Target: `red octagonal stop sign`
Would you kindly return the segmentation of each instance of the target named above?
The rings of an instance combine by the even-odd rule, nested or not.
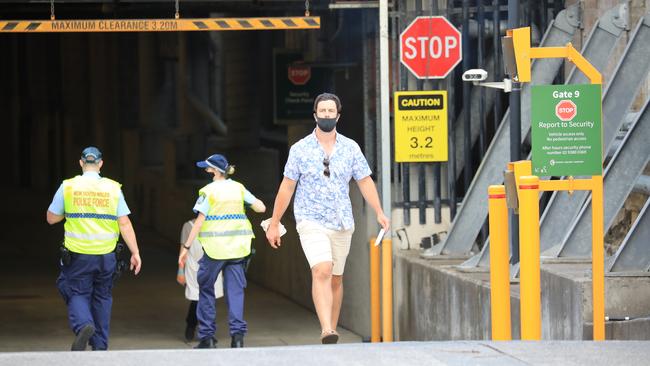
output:
[[[445,78],[448,74],[462,59],[461,34],[445,17],[437,16],[418,17],[400,34],[400,61],[417,77],[422,79]]]
[[[572,100],[562,100],[557,103],[555,109],[555,113],[558,118],[563,121],[570,121],[576,116],[577,112],[577,107]]]
[[[307,84],[306,83],[310,80],[311,76],[311,67],[306,65],[300,64],[293,64],[288,66],[288,78],[293,84],[298,86]]]

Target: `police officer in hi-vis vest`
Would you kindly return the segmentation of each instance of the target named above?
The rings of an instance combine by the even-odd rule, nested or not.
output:
[[[256,212],[264,212],[266,208],[263,202],[253,196],[242,184],[226,178],[234,172],[234,168],[221,154],[215,154],[195,164],[213,176],[213,181],[199,191],[199,197],[194,207],[194,211],[198,216],[190,233],[179,253],[179,265],[184,263],[193,241],[197,237],[204,250],[204,256],[199,260],[198,281],[200,290],[197,311],[199,325],[198,336],[200,341],[196,348],[216,348],[216,340],[214,336],[216,332],[215,320],[216,316],[214,286],[218,275],[222,270],[224,294],[228,309],[229,327],[231,339],[231,347],[236,348],[243,347],[243,338],[247,331],[247,323],[243,320],[244,300],[244,289],[246,285],[245,269],[246,257],[251,253],[251,240],[254,236],[251,225],[245,214],[245,205],[250,207]]]
[[[76,336],[71,348],[74,352],[84,350],[89,343],[94,350],[107,350],[108,344],[112,299],[113,276],[116,268],[116,256],[114,252],[120,232],[131,253],[130,268],[137,275],[142,266],[135,234],[128,216],[130,212],[125,202],[120,183],[100,176],[100,170],[103,164],[101,152],[95,147],[89,147],[83,150],[79,163],[84,174],[64,181],[56,192],[53,200],[47,211],[47,222],[52,225],[65,219],[64,232],[64,245],[62,249],[61,272],[57,280],[57,286],[67,305],[70,325]]]

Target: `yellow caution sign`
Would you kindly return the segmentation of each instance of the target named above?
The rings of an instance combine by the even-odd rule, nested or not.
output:
[[[269,17],[267,18],[212,18],[190,19],[114,19],[92,20],[38,20],[0,21],[0,32],[27,33],[109,32],[164,32],[187,31],[228,31],[251,30],[282,30],[305,29],[320,29],[320,17]]]
[[[436,162],[448,160],[447,124],[447,91],[408,91],[406,92],[395,92],[394,99],[395,162]]]

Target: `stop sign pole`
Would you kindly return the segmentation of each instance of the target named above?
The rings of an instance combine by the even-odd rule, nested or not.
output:
[[[400,35],[400,59],[402,64],[415,76],[420,79],[438,79],[445,78],[462,59],[461,34],[444,16],[420,16],[413,20]]]

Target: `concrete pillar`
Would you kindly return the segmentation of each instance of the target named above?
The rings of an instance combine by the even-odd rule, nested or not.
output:
[[[167,189],[173,189],[176,183],[176,151],[175,142],[172,137],[163,137],[163,144],[163,186]]]
[[[178,32],[178,51],[177,77],[176,84],[177,90],[176,97],[177,95],[178,117],[180,131],[188,131],[192,130],[190,108],[187,97],[189,79],[188,70],[188,48],[187,33],[183,32]]]
[[[8,105],[10,128],[4,135],[8,139],[7,143],[9,156],[20,157],[18,144],[19,138],[19,126],[20,96],[18,92],[19,76],[17,72],[9,73],[8,88],[11,92],[9,94]],[[7,57],[10,67],[4,70],[18,70],[17,66],[19,61],[18,54],[17,37],[13,35],[9,35],[9,41],[7,45]],[[20,165],[17,159],[10,159],[8,169],[10,176],[10,182],[15,185],[18,185],[20,181],[20,175],[19,171]]]
[[[122,189],[126,199],[127,199],[127,203],[131,200],[140,201],[142,198],[137,196],[137,187],[141,184],[138,178],[138,173],[140,157],[139,138],[139,132],[134,129],[122,131],[122,136],[121,138],[123,146],[128,146],[128,156],[123,155],[121,158],[123,161],[123,181],[121,182],[123,185]],[[130,210],[134,211],[134,207]]]
[[[153,99],[152,96],[154,73],[155,69],[151,66],[154,61],[154,41],[155,34],[149,33],[138,33],[138,55],[139,61],[138,66],[139,88],[139,126],[144,127],[149,126],[151,122],[151,115]]]

